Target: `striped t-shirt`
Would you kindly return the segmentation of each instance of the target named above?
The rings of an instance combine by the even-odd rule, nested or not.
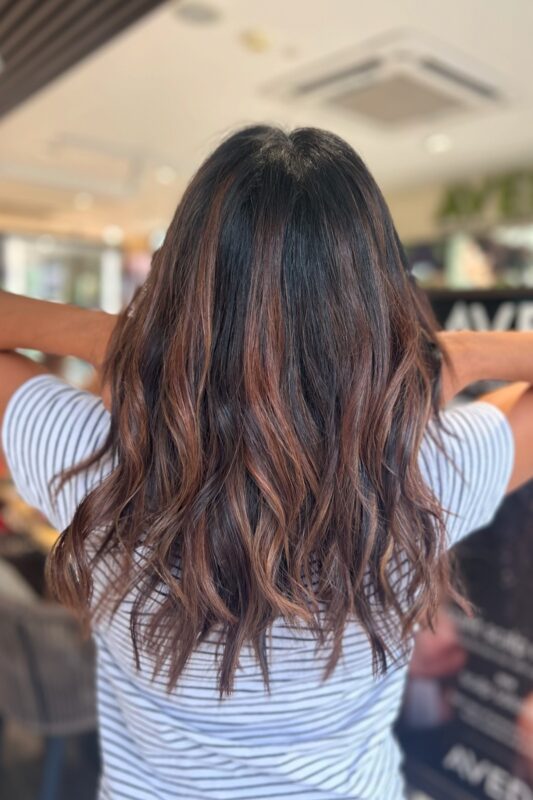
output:
[[[396,800],[403,797],[401,755],[391,730],[400,705],[407,670],[406,657],[397,660],[382,677],[373,677],[369,643],[355,622],[345,630],[343,656],[329,679],[322,681],[325,656],[316,653],[312,636],[287,630],[282,620],[274,626],[270,651],[271,693],[266,693],[259,668],[248,648],[242,652],[232,695],[221,700],[218,695],[212,645],[205,643],[193,655],[175,690],[167,694],[163,677],[153,679],[151,655],[141,654],[140,670],[135,669],[130,636],[128,598],[113,618],[97,625],[94,635],[97,647],[98,696],[102,761],[100,800],[258,800],[262,798],[317,800],[352,798],[359,800]],[[68,525],[78,504],[111,467],[105,463],[65,485],[55,507],[48,484],[57,473],[93,453],[108,433],[109,416],[99,399],[50,376],[33,377],[18,389],[8,405],[3,428],[4,451],[19,493],[26,501],[40,509],[60,531]],[[512,433],[504,414],[487,403],[473,403],[445,413],[444,453],[427,437],[420,454],[422,472],[447,511],[447,527],[450,545],[490,521],[501,501],[510,476],[514,454]]]

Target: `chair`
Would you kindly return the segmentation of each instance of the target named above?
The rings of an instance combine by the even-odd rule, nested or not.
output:
[[[11,565],[0,558],[0,718],[16,721],[44,737],[46,743],[44,765],[39,800],[58,800],[61,774],[64,764],[66,737],[96,730],[96,709],[94,679],[94,653],[92,643],[83,640],[78,622],[67,610],[56,604],[45,602],[35,594]]]

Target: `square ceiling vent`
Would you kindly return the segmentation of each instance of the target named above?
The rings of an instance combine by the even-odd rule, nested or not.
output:
[[[292,103],[296,101],[325,105],[345,114],[350,114],[382,126],[408,126],[459,113],[464,113],[501,104],[506,98],[501,81],[480,65],[434,41],[415,34],[401,33],[370,42],[354,51],[344,52],[269,86],[268,92]]]
[[[349,112],[364,116],[375,122],[387,125],[396,124],[408,124],[417,120],[465,109],[466,104],[456,97],[436,87],[428,85],[415,76],[398,74],[388,76],[364,86],[354,87],[332,98],[328,102]]]

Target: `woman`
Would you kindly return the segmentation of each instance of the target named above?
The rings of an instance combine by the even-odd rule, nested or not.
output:
[[[228,138],[204,163],[185,192],[141,294],[119,318],[3,295],[1,348],[29,347],[82,357],[103,369],[111,413],[97,398],[71,388],[16,354],[1,355],[4,447],[18,490],[64,531],[51,558],[50,577],[60,599],[90,618],[98,648],[99,709],[103,766],[100,797],[110,799],[230,798],[383,799],[401,798],[400,755],[390,729],[399,707],[415,626],[430,623],[443,591],[450,591],[447,549],[470,531],[489,522],[505,493],[533,476],[533,394],[523,382],[459,410],[438,413],[438,406],[469,382],[482,378],[533,381],[533,337],[527,333],[440,336],[412,279],[384,199],[361,160],[346,143],[328,132],[305,128],[289,134],[262,125],[243,130]]]

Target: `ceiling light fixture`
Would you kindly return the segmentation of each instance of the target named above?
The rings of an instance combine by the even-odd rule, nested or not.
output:
[[[155,175],[158,182],[163,185],[168,185],[172,184],[175,180],[177,176],[176,170],[171,166],[167,165],[163,165],[156,168]]]
[[[427,136],[424,142],[425,149],[432,155],[439,155],[449,151],[452,146],[452,140],[446,133],[436,133]]]
[[[272,43],[267,34],[263,30],[256,28],[258,29],[251,29],[243,30],[240,35],[240,41],[246,49],[254,53],[262,53],[267,51],[272,48]]]
[[[124,231],[120,226],[112,224],[105,227],[102,231],[102,238],[107,245],[113,247],[119,246],[123,242],[124,238]]]

